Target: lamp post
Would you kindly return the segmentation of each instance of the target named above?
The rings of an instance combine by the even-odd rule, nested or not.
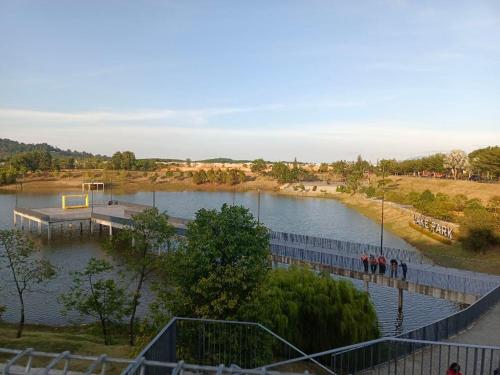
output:
[[[385,168],[383,162],[382,163],[382,195],[381,216],[381,222],[380,243],[380,254],[383,255],[383,245],[384,215],[384,211],[385,191]]]
[[[259,224],[260,222],[260,210],[261,202],[260,189],[258,189],[258,201],[257,214],[257,218]]]

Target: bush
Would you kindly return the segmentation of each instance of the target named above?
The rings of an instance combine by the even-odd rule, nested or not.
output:
[[[261,287],[257,289],[250,303],[241,307],[238,315],[240,319],[260,322],[306,352],[312,353],[376,338],[379,334],[376,312],[367,293],[357,290],[351,282],[332,279],[327,273],[318,275],[310,270],[296,267],[292,267],[288,269],[276,269],[269,272]]]
[[[490,247],[495,245],[500,242],[500,239],[498,235],[498,217],[492,213],[487,211],[484,207],[473,207],[465,208],[464,216],[461,221],[460,229],[461,237],[460,239],[463,244],[464,248],[475,251],[481,251],[483,252]]]

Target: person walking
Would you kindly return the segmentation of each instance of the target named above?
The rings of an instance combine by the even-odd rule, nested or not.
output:
[[[400,266],[402,269],[403,276],[402,279],[405,280],[406,280],[407,272],[408,268],[406,263],[403,261],[400,262]]]
[[[374,255],[372,254],[371,253],[369,260],[371,270],[372,274],[375,274],[377,269],[378,262]]]
[[[456,364],[455,362],[451,364],[447,371],[446,375],[463,375],[461,371],[460,372],[460,367],[457,362]]]
[[[397,260],[393,258],[393,259],[390,260],[391,270],[390,274],[391,278],[397,278],[398,268],[398,264]]]
[[[381,254],[378,258],[379,272],[379,274],[385,275],[386,269],[386,258],[382,255]]]
[[[367,254],[363,254],[361,257],[361,260],[363,264],[365,274],[366,273],[368,273],[369,267],[369,259]]]

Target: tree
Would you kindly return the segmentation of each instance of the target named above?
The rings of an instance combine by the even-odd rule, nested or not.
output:
[[[119,234],[111,239],[108,246],[113,252],[119,252],[120,258],[125,259],[125,266],[136,282],[135,290],[132,297],[131,306],[131,312],[129,324],[129,331],[130,345],[134,345],[135,340],[136,320],[136,316],[137,308],[140,302],[142,290],[145,282],[160,269],[163,264],[165,256],[165,250],[169,249],[171,245],[171,240],[175,233],[175,228],[170,224],[166,213],[160,213],[157,208],[151,208],[132,216],[133,221],[131,226],[123,229]]]
[[[321,163],[319,167],[318,172],[323,173],[327,173],[329,169],[327,163]]]
[[[267,163],[261,158],[257,159],[255,159],[251,164],[250,168],[253,173],[262,174],[267,168]]]
[[[112,155],[111,160],[112,169],[116,170],[120,170],[122,166],[122,153],[120,152],[116,152]]]
[[[488,147],[480,149],[474,151],[469,154],[469,159],[473,170],[479,174],[486,174],[488,178],[500,178],[500,146],[495,146],[493,147]]]
[[[169,253],[168,268],[163,274],[163,278],[157,287],[158,298],[156,310],[180,316],[186,316],[217,319],[234,319],[241,305],[249,301],[251,294],[264,278],[270,267],[269,254],[269,237],[267,229],[258,223],[245,207],[224,204],[220,211],[202,209],[197,212],[195,220],[188,225],[185,241],[175,250]]]
[[[111,335],[113,326],[121,323],[123,319],[130,311],[130,302],[125,289],[117,284],[110,273],[114,268],[108,261],[91,258],[83,271],[72,272],[73,280],[73,284],[68,292],[59,296],[63,306],[63,314],[67,314],[67,312],[72,310],[76,311],[83,316],[90,316],[99,320],[105,345],[112,344]]]
[[[464,151],[460,150],[453,150],[445,156],[444,161],[444,167],[450,170],[454,179],[456,180],[459,172],[463,171],[468,165],[468,159],[467,155]]]
[[[376,338],[379,334],[376,312],[367,293],[357,290],[349,281],[334,280],[327,273],[318,275],[309,269],[294,267],[287,269],[276,269],[269,272],[266,278],[260,286],[254,293],[250,302],[241,307],[237,317],[241,320],[254,321],[261,323],[308,353],[313,353]]]
[[[0,230],[0,261],[10,272],[20,303],[20,318],[17,333],[18,338],[22,337],[25,321],[25,304],[24,293],[36,285],[49,280],[55,276],[55,269],[48,260],[42,259],[34,259],[35,248],[33,242],[23,235],[20,231],[14,230]]]
[[[121,169],[126,170],[130,170],[134,169],[136,161],[135,155],[133,152],[129,151],[125,151],[121,153]]]

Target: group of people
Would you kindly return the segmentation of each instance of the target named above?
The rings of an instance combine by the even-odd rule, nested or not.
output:
[[[363,254],[361,257],[365,273],[368,273],[370,268],[372,274],[376,273],[378,267],[378,273],[384,275],[385,275],[387,267],[387,262],[386,258],[382,255],[376,257],[371,253],[369,257],[367,254]],[[402,271],[402,279],[406,280],[407,273],[408,269],[407,264],[403,261],[398,262],[396,259],[390,259],[390,277],[397,278],[398,276],[398,268],[401,267]]]

